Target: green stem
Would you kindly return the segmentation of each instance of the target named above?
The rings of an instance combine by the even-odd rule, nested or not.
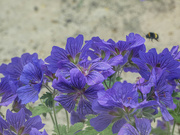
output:
[[[57,119],[56,115],[55,104],[55,100],[54,100],[53,101],[53,112],[54,116],[55,126],[56,126],[58,135],[60,135],[60,131],[59,131]],[[54,88],[53,95],[53,100],[55,97],[56,93]]]
[[[170,135],[170,127],[169,122],[166,122],[167,127],[168,131],[168,135]]]
[[[48,85],[44,84],[43,85],[51,94],[52,92],[52,90]]]
[[[67,110],[65,110],[67,123],[67,131],[69,131],[69,124],[70,126],[69,122],[69,118]]]
[[[127,123],[131,124],[131,123],[124,115],[123,117],[127,122]]]
[[[109,82],[109,88],[111,88],[111,77],[108,79],[110,79]]]
[[[175,120],[174,120],[172,132],[172,135],[174,135],[174,131],[176,123]]]
[[[53,123],[54,126],[55,124],[55,122],[51,112],[49,112],[49,114]]]
[[[107,89],[109,89],[108,85],[107,84],[105,79],[104,82],[104,83]]]
[[[58,135],[60,135],[60,131],[59,131],[57,119],[56,115],[55,106],[55,101],[53,101],[53,110],[55,122],[55,125],[57,129]]]

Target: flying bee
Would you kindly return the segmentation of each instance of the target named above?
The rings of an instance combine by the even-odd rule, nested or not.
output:
[[[154,39],[158,41],[159,37],[160,36],[156,33],[150,32],[146,35],[146,39],[147,38],[151,39],[152,42],[153,40]]]

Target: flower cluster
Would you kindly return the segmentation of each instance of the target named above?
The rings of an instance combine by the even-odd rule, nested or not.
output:
[[[173,118],[169,110],[173,110],[178,108],[173,100],[178,100],[171,95],[178,95],[179,80],[180,78],[180,52],[178,52],[178,46],[174,46],[171,50],[165,49],[160,53],[157,53],[155,47],[146,53],[145,39],[138,34],[131,33],[126,37],[126,41],[119,40],[117,43],[111,39],[104,41],[98,37],[94,37],[90,40],[84,42],[83,35],[79,35],[75,38],[71,37],[67,39],[66,49],[55,46],[52,48],[51,55],[44,60],[38,59],[37,53],[31,54],[26,53],[19,57],[12,58],[11,63],[0,65],[0,72],[5,76],[1,78],[0,89],[1,100],[0,106],[7,106],[13,102],[13,109],[18,114],[13,114],[8,109],[6,121],[1,118],[0,132],[5,134],[5,131],[9,133],[14,132],[20,134],[34,134],[43,127],[38,115],[35,122],[30,117],[31,113],[26,109],[25,105],[38,100],[38,96],[42,87],[47,87],[53,100],[53,104],[49,106],[49,100],[45,102],[45,106],[52,108],[55,101],[57,102],[71,114],[71,123],[72,125],[78,122],[84,122],[87,116],[91,114],[97,116],[90,120],[90,124],[99,132],[102,131],[112,124],[112,132],[120,134],[132,134],[136,135],[140,134],[147,135],[151,133],[151,122],[156,114],[160,114],[165,121],[172,121]],[[140,77],[134,83],[122,82],[120,76],[122,71],[140,73]],[[52,82],[52,87],[48,85]],[[28,121],[33,121],[30,125]],[[58,129],[57,123],[53,121],[56,125]],[[41,134],[47,134],[45,131]],[[25,115],[27,120],[25,123]],[[17,125],[13,123],[19,123]]]
[[[40,116],[36,116],[31,118],[30,117],[28,118],[24,117],[26,116],[24,109],[22,109],[17,113],[13,113],[9,110],[7,110],[6,117],[6,122],[1,116],[0,119],[0,134],[7,135],[24,135],[28,134],[32,135],[36,134],[41,135],[47,135],[46,131],[45,131],[42,133],[38,130],[44,127],[44,124],[42,124]]]

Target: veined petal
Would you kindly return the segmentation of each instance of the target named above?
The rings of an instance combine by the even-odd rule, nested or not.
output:
[[[110,106],[104,106],[100,105],[98,101],[96,100],[95,99],[92,103],[92,108],[94,112],[98,113],[102,113],[107,112],[113,110],[114,107]]]
[[[30,102],[34,102],[39,99],[38,98],[39,91],[38,91],[33,87],[29,85],[24,85],[26,86],[23,86],[17,89],[17,94],[20,100],[21,99],[22,100],[22,104],[26,104]]]
[[[78,105],[77,110],[77,112],[81,115],[92,114],[95,112],[92,110],[92,106],[90,102],[85,99],[81,98]]]
[[[151,131],[151,124],[149,120],[145,118],[139,118],[135,117],[135,122],[137,130],[138,130],[141,135],[149,135]]]
[[[112,129],[113,134],[118,133],[122,126],[127,123],[125,119],[124,118],[117,121],[113,124]]]
[[[100,132],[101,131],[102,131],[109,126],[109,125],[112,121],[114,117],[115,116],[110,115],[107,113],[103,113],[99,115],[95,118],[92,118],[90,121],[91,126],[95,127],[93,128],[97,130],[96,131]]]
[[[125,123],[118,133],[118,135],[139,135],[139,134],[135,128],[131,125],[128,123],[126,125]]]
[[[31,63],[29,63],[25,65],[23,69],[22,73],[20,77],[20,81],[24,83],[25,84],[32,84],[30,83],[35,84],[40,83],[41,80],[43,76],[42,73],[41,69],[40,69]]]
[[[93,85],[88,88],[84,93],[84,96],[91,102],[95,99],[97,98],[97,92],[101,90],[104,90],[105,89],[103,85],[101,84],[96,84],[98,85]]]
[[[97,63],[93,63],[90,69],[90,71],[94,70],[101,71],[107,70],[111,68],[111,65],[106,62],[95,62]]]
[[[60,76],[58,76],[58,80],[54,79],[52,85],[52,87],[63,93],[71,93],[75,92],[74,88],[71,86],[70,82],[65,79],[64,77]]]
[[[74,110],[76,102],[76,97],[78,96],[74,95],[61,95],[57,96],[53,99],[59,102],[70,114],[72,110]]]
[[[6,119],[9,124],[16,129],[17,132],[24,124],[25,122],[25,113],[23,109],[22,109],[17,113],[12,113],[8,108],[6,115]]]
[[[78,70],[80,69],[74,68],[70,70],[70,74],[71,84],[76,88],[80,89],[84,88],[85,84],[86,84],[86,80],[85,76],[81,73],[82,72]]]
[[[9,124],[0,116],[0,134],[1,132],[2,134],[4,129],[8,129],[9,128]]]
[[[74,59],[76,55],[79,51],[80,53],[81,48],[83,44],[83,35],[78,35],[75,39],[71,37],[67,39],[66,50]]]
[[[88,85],[92,85],[100,83],[104,81],[104,78],[102,74],[101,74],[97,71],[92,71],[86,76],[87,80],[87,83]]]
[[[67,52],[63,49],[59,47],[55,46],[52,47],[51,55],[46,58],[45,60],[48,64],[49,62],[48,69],[53,73],[55,73],[58,68],[58,62],[64,60],[68,60],[67,56]]]
[[[170,121],[174,119],[170,114],[164,105],[160,104],[159,104],[161,112],[163,117],[166,121]]]
[[[116,56],[115,56],[109,60],[108,59],[108,64],[110,64],[112,66],[117,66],[123,62],[123,56],[122,55],[118,55]]]
[[[5,93],[2,97],[0,104],[0,106],[7,106],[13,102],[17,96],[17,94],[11,93]]]
[[[40,116],[36,116],[31,118],[29,118],[24,124],[24,128],[25,126],[23,133],[26,134],[27,134],[31,131],[32,127],[37,128],[35,129],[39,129],[38,130],[43,128],[45,124],[42,124],[42,121]]]

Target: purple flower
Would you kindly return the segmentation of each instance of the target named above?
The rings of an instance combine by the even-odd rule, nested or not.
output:
[[[28,119],[26,121],[25,117],[25,114],[24,109],[22,109],[17,113],[12,113],[11,111],[7,110],[6,117],[6,121],[2,120],[2,117],[0,120],[2,122],[0,126],[1,127],[0,129],[1,133],[7,134],[8,133],[18,134],[22,135],[29,134],[32,129],[33,128],[37,128],[35,129],[39,130],[44,127],[44,124],[42,124],[40,116],[36,116]]]
[[[20,99],[22,100],[22,104],[26,104],[30,102],[36,102],[34,101],[38,100],[38,95],[41,89],[41,88],[43,81],[43,72],[41,68],[41,66],[43,63],[43,62],[36,59],[32,61],[34,62],[26,64],[23,68],[23,70],[20,77],[20,80],[23,85],[17,89],[17,94],[19,98]]]
[[[83,35],[79,35],[75,38],[71,37],[67,39],[66,49],[65,50],[56,46],[53,46],[51,53],[52,54],[45,59],[45,60],[48,64],[49,62],[48,69],[53,73],[55,73],[58,69],[59,68],[58,66],[60,62],[65,61],[68,63],[72,63],[77,64],[81,58],[85,57],[86,51],[89,45],[90,45],[89,42],[84,45],[86,46],[82,47],[83,45]]]
[[[130,112],[132,108],[134,108],[138,106],[138,95],[137,91],[133,89],[133,85],[129,83],[125,82],[121,83],[120,82],[116,82],[111,89],[109,89],[106,91],[99,91],[98,94],[98,99],[93,102],[92,107],[95,112],[99,114],[96,118],[92,118],[90,121],[90,123],[97,131],[101,131],[105,129],[111,122],[116,122],[113,124],[112,131],[114,133],[118,133],[118,132],[120,129],[126,122],[125,118],[128,119],[126,114]]]
[[[97,98],[97,91],[105,89],[104,88],[102,84],[98,84],[90,86],[88,88],[84,85],[86,85],[86,79],[84,75],[77,69],[72,69],[70,72],[70,81],[67,80],[61,76],[58,77],[58,80],[54,80],[52,86],[59,91],[60,91],[60,95],[56,97],[55,96],[55,100],[59,102],[68,112],[72,112],[77,104],[77,110],[76,110],[78,113],[83,115],[90,114],[94,113],[91,107],[91,102],[95,99]]]
[[[85,122],[85,118],[86,120],[85,115],[81,114],[76,113],[78,112],[72,111],[71,114],[71,124],[73,125],[78,122]]]
[[[179,46],[180,45],[174,46],[173,46],[170,52],[168,49],[169,48],[165,48],[162,53],[167,54],[165,53],[170,53],[175,60],[179,60],[180,58],[180,52],[178,52]]]
[[[0,73],[1,73],[5,76],[9,76],[10,78],[10,80],[12,80],[18,83],[19,83],[19,81],[21,74],[23,70],[23,68],[26,64],[31,63],[32,63],[33,59],[37,59],[38,57],[39,56],[35,53],[31,55],[28,53],[26,53],[22,55],[21,58],[17,57],[15,57],[11,59],[11,63],[7,64],[9,65],[3,64],[0,66]]]
[[[151,106],[156,105],[154,106],[159,106],[164,119],[167,121],[172,120],[173,120],[173,118],[169,113],[167,110],[167,106],[168,107],[175,110],[176,106],[173,102],[172,94],[175,87],[168,84],[167,79],[166,79],[169,74],[165,71],[159,68],[153,68],[152,71],[149,81],[144,83],[141,87],[138,87],[143,94],[144,94],[143,97],[145,100],[141,103],[140,103],[138,108],[147,107],[147,106]]]
[[[25,53],[19,59],[18,57],[12,58],[12,62],[10,64],[6,65],[7,64],[2,64],[0,67],[0,71],[7,79],[8,77],[9,85],[13,88],[11,88],[13,92],[13,96],[10,96],[9,90],[6,91],[3,98],[4,105],[8,105],[15,97],[16,93],[18,97],[21,101],[22,99],[22,104],[25,104],[29,102],[35,102],[38,98],[38,94],[40,91],[42,85],[43,79],[43,72],[41,68],[41,66],[43,63],[43,61],[38,59],[38,55],[35,53],[31,55],[27,53]],[[5,95],[8,94],[8,96]]]
[[[13,100],[17,97],[16,90],[17,89],[14,83],[12,82],[14,81],[10,81],[9,78],[10,77],[4,77],[6,78],[1,78],[0,89],[0,95],[2,95],[2,98],[0,104],[2,106],[7,106],[12,103]]]
[[[118,135],[149,135],[151,131],[151,124],[149,120],[144,118],[136,118],[135,116],[135,123],[136,127],[134,127],[128,123],[124,124],[123,126],[118,133]]]
[[[56,76],[60,76],[59,75],[64,77],[69,78],[70,74],[69,70],[70,71],[76,68],[77,69],[79,69],[84,76],[85,76],[87,84],[90,85],[94,85],[103,82],[108,76],[112,75],[115,71],[111,69],[111,65],[110,65],[106,62],[99,62],[99,59],[91,60],[93,61],[85,60],[85,59],[81,61],[76,65],[72,64],[74,63],[64,62],[60,62],[59,64],[59,68],[56,73]]]
[[[46,131],[45,130],[42,132],[41,132],[37,129],[36,128],[32,128],[29,134],[30,135],[48,135]]]
[[[165,70],[170,73],[169,74],[168,79],[170,80],[175,79],[180,77],[180,73],[179,75],[180,69],[178,69],[178,67],[180,64],[180,63],[173,58],[170,53],[166,53],[166,54],[163,52],[159,54],[158,55],[155,48],[153,48],[146,53],[141,51],[139,53],[139,57],[141,58],[132,58],[132,61],[137,65],[139,69],[139,74],[140,72],[141,76],[147,80],[149,80],[150,75],[152,70],[152,68],[158,67],[162,69],[166,69]]]

